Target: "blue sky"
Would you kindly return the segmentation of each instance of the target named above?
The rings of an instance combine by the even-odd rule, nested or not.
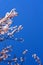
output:
[[[27,57],[26,57],[26,62],[24,63],[24,65],[27,65],[28,64],[28,65],[39,65],[35,62],[34,59],[31,57],[33,53],[36,53],[40,58],[43,64],[43,0],[0,0],[0,18],[4,17],[5,13],[11,10],[12,8],[16,8],[16,9],[19,15],[12,20],[14,21],[14,25],[19,25],[22,24],[24,28],[23,29],[20,33],[18,33],[18,35],[16,37],[23,37],[25,41],[24,42],[22,45],[21,43],[15,41],[10,41],[10,40],[8,40],[1,43],[0,41],[0,48],[2,48],[2,43],[3,43],[4,46],[4,43],[11,44],[15,45],[15,51],[16,51],[17,55],[20,54],[20,52],[22,52],[22,50],[26,49],[27,48],[29,51],[28,54],[26,55]],[[9,41],[11,42],[9,43]],[[17,49],[17,48],[19,48]],[[8,43],[7,42],[8,42]],[[20,51],[20,52],[19,52]],[[5,64],[4,65],[5,65]]]

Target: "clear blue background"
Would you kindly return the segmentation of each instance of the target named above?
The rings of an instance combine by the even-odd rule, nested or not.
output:
[[[18,16],[13,19],[14,23],[13,21],[14,25],[18,25],[22,24],[24,28],[23,29],[23,30],[18,33],[15,37],[23,37],[25,41],[22,43],[18,42],[13,40],[14,41],[10,40],[7,40],[3,42],[0,42],[0,49],[2,49],[6,42],[7,45],[12,45],[10,44],[14,45],[14,50],[12,54],[14,54],[14,53],[18,56],[20,56],[22,51],[25,49],[28,49],[29,50],[27,54],[26,55],[26,60],[24,64],[25,65],[38,65],[34,60],[32,57],[32,54],[35,53],[39,56],[42,62],[43,65],[43,0],[0,0],[0,18],[4,17],[5,13],[9,11],[13,8],[17,8],[16,9],[19,14]],[[3,62],[3,65],[7,65],[8,64],[4,64]],[[2,64],[1,62],[0,65],[2,65]]]

